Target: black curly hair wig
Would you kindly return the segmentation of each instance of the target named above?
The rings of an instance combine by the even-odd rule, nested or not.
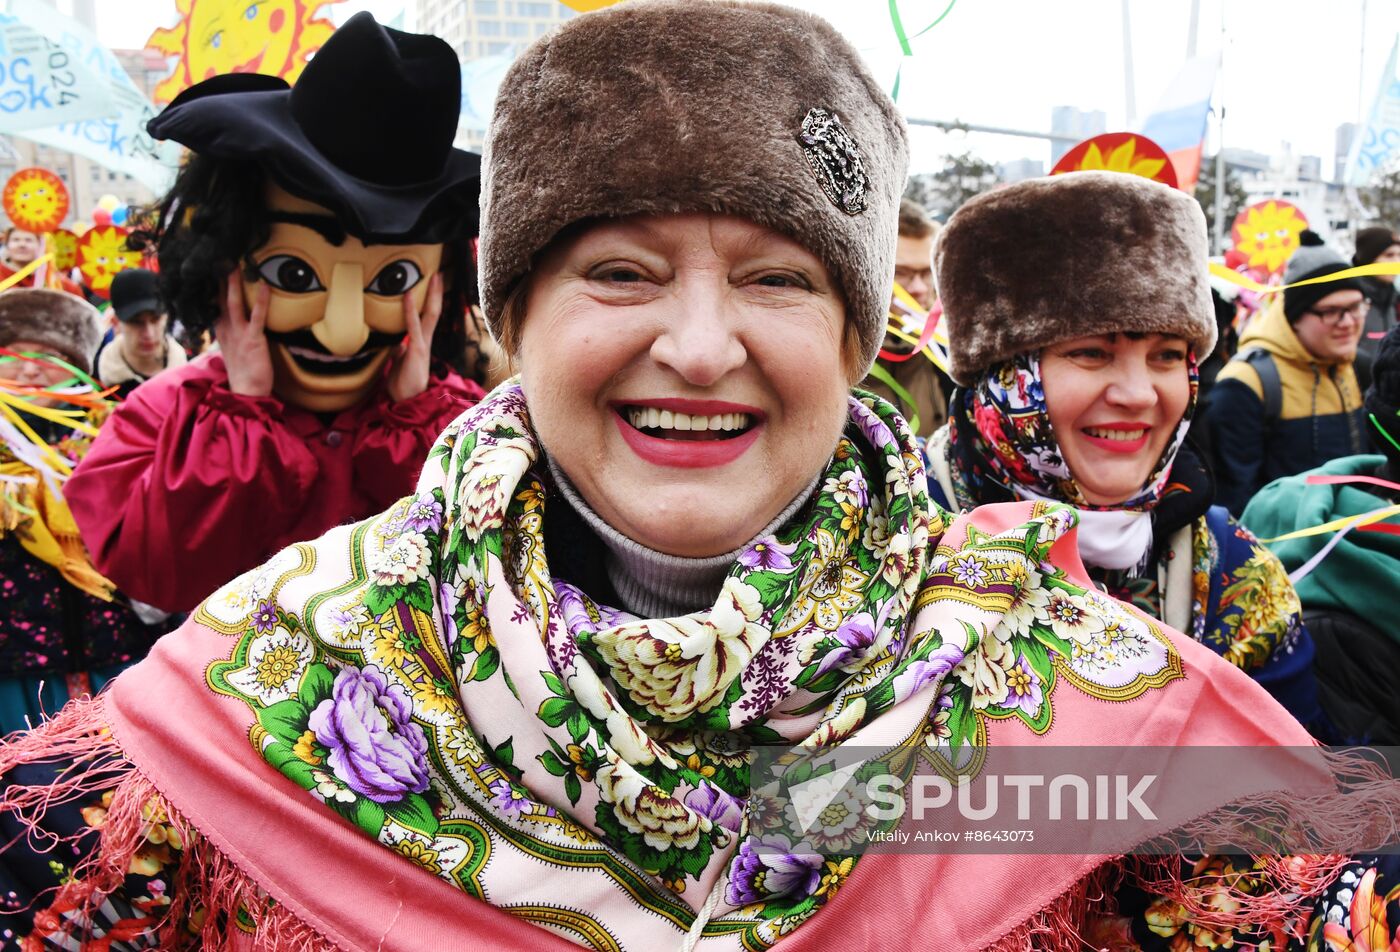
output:
[[[254,161],[218,159],[192,153],[180,170],[171,189],[158,202],[142,211],[128,242],[137,251],[155,245],[159,266],[159,288],[172,316],[195,336],[212,326],[219,313],[223,280],[236,266],[251,278],[257,275],[252,253],[268,241],[271,229],[266,202],[268,174]],[[444,309],[432,342],[433,359],[476,381],[485,380],[486,360],[477,349],[473,367],[466,367],[468,306],[477,299],[471,238],[461,236],[444,244],[442,271],[445,279]]]

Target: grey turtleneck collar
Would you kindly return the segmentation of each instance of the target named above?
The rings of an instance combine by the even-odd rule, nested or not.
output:
[[[711,607],[717,598],[727,573],[745,547],[715,557],[689,558],[670,555],[646,547],[617,531],[591,509],[552,458],[546,457],[551,475],[562,496],[596,534],[606,549],[604,562],[607,575],[624,609],[642,618],[669,618],[688,614]],[[755,538],[772,534],[788,522],[809,499],[821,478],[820,474],[771,522]]]

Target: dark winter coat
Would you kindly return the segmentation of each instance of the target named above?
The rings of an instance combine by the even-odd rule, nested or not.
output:
[[[1400,306],[1400,291],[1392,282],[1375,278],[1366,278],[1367,292],[1371,305],[1365,321],[1363,333],[1354,364],[1360,389],[1363,393],[1371,381],[1371,369],[1381,340],[1397,323],[1397,310]]]
[[[1255,368],[1238,358],[1222,369],[1205,411],[1211,431],[1216,482],[1216,501],[1238,517],[1255,492],[1272,480],[1321,466],[1333,459],[1365,452],[1368,444],[1359,387],[1351,364],[1320,363],[1300,342],[1277,303],[1259,316],[1240,340],[1240,355],[1259,347],[1271,353],[1280,378],[1282,401],[1278,419],[1267,419],[1263,385]]]

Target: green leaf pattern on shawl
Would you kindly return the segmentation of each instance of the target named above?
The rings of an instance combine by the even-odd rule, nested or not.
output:
[[[1051,561],[1050,548],[1075,522],[1068,508],[1038,505],[1028,523],[994,535],[968,525],[965,538],[951,543],[944,512],[929,505],[919,451],[890,405],[863,394],[851,400],[850,422],[809,505],[778,534],[754,541],[730,571],[712,609],[677,618],[644,620],[600,603],[550,571],[542,531],[550,500],[522,392],[507,383],[452,425],[431,451],[417,490],[379,516],[287,550],[218,591],[198,609],[198,621],[231,637],[230,653],[205,672],[209,687],[250,707],[254,748],[275,769],[380,843],[465,891],[596,948],[652,948],[666,923],[681,937],[713,889],[728,897],[704,930],[707,948],[765,948],[811,917],[855,870],[860,850],[849,833],[813,832],[819,869],[807,888],[777,892],[743,878],[738,849],[745,836],[766,836],[782,824],[757,805],[747,811],[750,749],[766,743],[816,748],[850,742],[935,751],[956,769],[977,770],[989,720],[1015,718],[1039,734],[1051,729],[1053,692],[1061,680],[1104,700],[1128,700],[1180,676],[1180,662],[1161,631],[1115,602],[1071,582]]]

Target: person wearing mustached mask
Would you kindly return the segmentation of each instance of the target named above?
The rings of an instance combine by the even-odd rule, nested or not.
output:
[[[136,235],[158,251],[162,296],[185,327],[214,330],[219,349],[149,383],[120,407],[68,484],[69,501],[96,563],[133,597],[171,611],[189,610],[211,591],[286,545],[380,510],[412,490],[418,468],[437,434],[483,393],[459,374],[465,349],[465,312],[473,287],[470,241],[476,233],[479,156],[453,148],[460,70],[447,43],[385,28],[366,14],[352,18],[330,38],[292,88],[280,79],[247,73],[214,77],[186,90],[149,124],[155,139],[175,139],[193,152],[174,184]]]

